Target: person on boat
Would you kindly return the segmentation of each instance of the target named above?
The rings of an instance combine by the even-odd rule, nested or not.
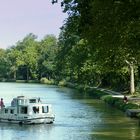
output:
[[[0,104],[0,108],[6,107],[5,106],[3,100],[3,98],[1,98]]]
[[[11,106],[15,106],[15,103],[14,98],[11,102]]]

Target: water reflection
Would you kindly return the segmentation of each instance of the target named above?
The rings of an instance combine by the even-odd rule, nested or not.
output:
[[[47,125],[41,124],[43,125],[22,125],[12,124],[0,123],[0,139],[13,140],[18,139],[23,140],[21,139],[32,140],[30,139],[38,140],[42,140],[46,138],[46,134],[49,139],[49,136],[53,127],[53,125],[45,124]]]

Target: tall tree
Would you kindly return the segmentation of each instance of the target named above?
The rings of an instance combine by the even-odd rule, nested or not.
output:
[[[39,78],[38,77],[37,73],[38,63],[38,54],[37,50],[38,44],[36,40],[37,37],[33,34],[31,33],[27,35],[22,41],[18,42],[17,47],[16,45],[16,49],[17,49],[22,53],[20,61],[21,61],[21,66],[25,66],[26,68],[26,80],[28,81],[30,77],[30,76],[35,79]]]
[[[0,49],[0,79],[7,78],[8,78],[8,74],[9,68],[6,55],[6,51],[4,49]]]
[[[49,79],[54,78],[55,73],[54,72],[55,64],[54,60],[58,49],[57,44],[57,40],[55,36],[53,35],[46,35],[39,43],[38,51],[39,55],[39,59],[38,62],[39,68],[40,78],[44,76],[45,76]]]
[[[23,61],[22,52],[18,50],[17,50],[15,46],[11,47],[11,48],[7,50],[7,55],[8,63],[10,67],[10,73],[14,76],[11,78],[16,80],[17,79],[17,75],[18,67],[22,65],[23,65]]]
[[[120,71],[118,72],[124,72],[120,70],[127,66],[126,61],[133,60],[137,62],[140,55],[140,53],[138,50],[138,46],[140,45],[139,38],[140,24],[139,26],[140,20],[140,1],[138,0],[132,0],[134,1],[128,0],[112,0],[108,1],[108,0],[103,1],[93,0],[95,1],[89,0],[85,1],[85,0],[82,1],[78,0],[66,0],[62,2],[62,4],[64,8],[64,12],[66,12],[70,15],[65,25],[66,29],[65,32],[69,31],[73,33],[75,33],[72,31],[76,29],[80,36],[88,41],[90,47],[90,51],[94,51],[97,52],[96,58],[99,55],[97,63],[100,62],[98,63],[110,72],[110,68],[115,71],[114,72]],[[113,65],[113,69],[111,68]],[[130,90],[133,91],[134,93],[134,90]],[[77,23],[77,25],[74,24]]]

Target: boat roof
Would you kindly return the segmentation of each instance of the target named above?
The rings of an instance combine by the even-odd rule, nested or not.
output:
[[[12,99],[40,99],[40,97],[30,97],[22,96],[18,96]]]
[[[22,105],[36,104],[48,104],[49,106],[49,103],[47,103],[41,100],[40,97],[30,97],[22,96],[18,96],[14,98],[12,98],[14,99],[12,100],[19,101],[19,104]],[[21,100],[21,101],[20,102],[20,100]]]

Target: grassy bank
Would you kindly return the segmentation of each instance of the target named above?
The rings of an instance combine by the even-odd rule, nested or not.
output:
[[[103,96],[102,99],[103,100],[110,105],[116,107],[116,108],[121,110],[125,112],[127,111],[125,110],[132,109],[139,109],[139,105],[138,104],[134,104],[134,103],[128,101],[127,103],[124,102],[122,98],[113,97],[109,95],[105,95],[107,96]]]

